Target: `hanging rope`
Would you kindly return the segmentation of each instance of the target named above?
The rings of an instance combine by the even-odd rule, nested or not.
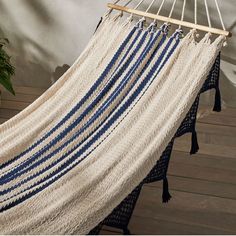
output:
[[[182,11],[181,17],[181,21],[185,20],[184,19],[185,11],[186,4],[186,0],[184,0]],[[183,26],[179,25],[179,29],[182,29],[182,27]]]
[[[209,10],[207,2],[207,0],[204,0],[205,4],[206,11],[208,23],[209,27],[212,28],[211,21],[210,17]]]
[[[104,17],[106,17],[110,15],[113,11],[112,7],[111,9],[110,9],[105,13]],[[113,4],[115,4],[115,5],[121,1],[122,0],[116,0],[116,2],[115,0]],[[127,5],[124,6],[126,6],[132,1],[134,0],[130,0]],[[102,21],[102,18],[101,19]],[[98,26],[99,26],[99,25],[98,24]],[[97,28],[98,28],[98,27],[97,26]]]
[[[182,22],[184,20],[185,10],[186,4],[186,0],[184,0],[182,11],[181,20]]]
[[[160,11],[161,11],[163,6],[165,2],[165,0],[162,0],[161,4],[158,10],[157,15],[159,15]]]
[[[152,0],[151,4],[149,6],[146,11],[146,13],[149,12],[149,11],[153,5],[156,1],[157,0]]]
[[[124,6],[125,7],[129,5],[133,0],[129,0]]]
[[[223,30],[226,30],[225,24],[224,24],[221,12],[219,7],[218,2],[219,1],[215,0],[216,7],[218,12],[221,23]]]
[[[169,18],[171,18],[172,14],[173,14],[174,8],[176,4],[176,1],[178,0],[174,0],[174,2],[173,2],[171,10],[169,14]]]
[[[117,0],[112,4],[116,4],[120,2],[122,0]]]
[[[194,5],[194,21],[196,25],[197,23],[197,0],[195,0]]]
[[[106,17],[112,13],[113,11],[113,9],[109,9],[105,14],[104,16]],[[116,2],[115,0],[113,4],[116,4],[120,2],[122,0],[116,0]],[[131,0],[131,1],[132,1],[133,0]],[[98,27],[97,26],[97,28],[98,28]]]
[[[198,21],[197,16],[197,11],[198,7],[197,4],[197,0],[195,0],[194,3],[194,22],[196,26]],[[201,36],[199,35],[201,34],[197,33],[195,34],[196,38],[199,38]]]
[[[138,9],[138,7],[146,0],[142,0],[135,6],[134,10]],[[133,18],[133,13],[131,13],[129,18],[128,18],[131,22]],[[145,20],[144,16],[142,19]]]
[[[134,9],[134,10],[138,9],[138,7],[146,0],[141,0],[136,6]]]

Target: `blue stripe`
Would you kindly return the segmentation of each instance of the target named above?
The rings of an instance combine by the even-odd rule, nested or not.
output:
[[[23,152],[12,159],[0,165],[0,169],[4,168],[11,164],[23,156],[31,151],[35,148],[52,134],[64,124],[71,116],[75,114],[78,109],[87,101],[97,88],[103,81],[111,70],[121,54],[137,29],[137,24],[130,32],[115,54],[108,65],[99,78],[89,90],[87,93],[81,100],[61,121],[44,136],[29,148],[27,149]],[[123,60],[124,62],[124,57]]]
[[[153,40],[152,37],[150,39],[148,44],[150,44],[150,46],[146,48],[140,57],[144,56],[144,55],[146,51],[146,55],[149,51],[149,47],[150,49],[154,44],[159,36],[161,32],[159,32]],[[82,133],[83,132],[78,132],[80,133],[77,133],[75,137],[72,137],[72,139],[68,141],[68,142],[72,141]],[[34,166],[35,168],[38,164],[39,166],[39,161],[38,163],[35,163]],[[165,37],[163,37],[162,42],[159,46],[164,42]],[[55,153],[56,152],[52,153],[51,153],[50,157],[52,157]],[[40,163],[42,163],[42,162],[46,160],[44,158],[43,160],[41,159]],[[129,79],[127,78],[125,78],[124,81]],[[135,67],[135,66],[136,65],[132,66]],[[135,63],[138,64],[140,63]],[[19,176],[19,171],[18,174]],[[15,175],[14,177],[16,177]],[[139,49],[139,46],[138,47]],[[137,68],[137,65],[136,66]],[[87,125],[88,127],[88,124]],[[84,128],[85,130],[85,127]],[[67,154],[68,156],[68,153]]]
[[[170,57],[177,46],[179,42],[179,39],[177,39],[175,44],[173,48],[171,49],[166,58],[157,72],[155,74],[155,71],[159,64],[161,63],[162,59],[167,51],[176,35],[175,33],[170,39],[167,44],[161,55],[158,59],[149,73],[134,92],[125,103],[116,113],[102,128],[90,141],[75,154],[68,160],[64,163],[55,171],[54,170],[55,174],[59,172],[59,175],[49,181],[49,182],[35,190],[31,192],[11,203],[4,207],[0,210],[2,212],[13,207],[18,204],[33,196],[41,191],[57,180],[62,176],[72,169],[88,156],[91,152],[97,148],[97,146],[101,144],[104,140],[103,140],[81,160],[80,160],[76,163],[75,163],[63,173],[62,171],[68,166],[74,162],[81,155],[93,144],[98,140],[100,136],[106,132],[112,125],[124,112],[132,103],[138,96],[145,87],[148,82],[152,77],[151,83],[148,85],[150,86],[152,82],[156,77],[168,59]],[[38,184],[43,183],[45,178],[49,179],[53,177],[54,173],[52,173],[47,177],[46,177],[39,182]],[[153,78],[153,74],[155,75]]]
[[[18,187],[23,184],[31,180],[39,175],[52,167],[57,164],[67,156],[71,153],[83,143],[88,138],[85,138],[81,143],[71,150],[70,151],[70,152],[60,158],[57,162],[52,164],[44,169],[38,173],[32,176],[31,176],[17,184],[17,185],[11,187],[11,188],[5,190],[0,194],[5,194],[11,191],[17,187]],[[150,44],[152,41],[152,46],[157,39],[157,38],[160,34],[160,31],[154,39],[151,38],[150,40]],[[88,137],[96,131],[102,124],[102,121],[99,126],[86,137]],[[161,46],[164,41],[165,37],[164,36],[161,43],[160,41],[159,47]],[[109,116],[107,116],[105,120],[111,115],[118,105],[117,105],[110,114]],[[78,134],[70,141],[72,141],[77,137],[81,134],[80,133],[76,133]],[[125,98],[128,94],[128,91],[124,96]],[[55,153],[50,154],[53,156]],[[133,87],[135,84],[132,85],[132,86]],[[135,82],[136,83],[138,80]],[[148,51],[148,48],[147,49]]]
[[[17,169],[22,169],[28,165],[28,164],[32,164],[37,158],[47,151],[54,145],[58,142],[76,127],[75,123],[76,124],[80,124],[78,123],[83,120],[85,116],[89,115],[88,114],[95,106],[106,94],[114,84],[116,81],[121,75],[128,65],[132,60],[133,53],[127,60],[123,66],[118,71],[103,89],[100,93],[96,98],[75,121],[66,128],[56,137],[52,140],[40,150],[31,157],[26,160],[17,166],[5,175],[0,178],[0,180],[6,176],[10,176],[13,172],[13,176],[17,171]],[[137,35],[134,39],[130,48],[132,48],[138,39],[141,34],[140,30]],[[125,60],[124,56],[121,62]],[[127,56],[128,52],[126,52]]]
[[[45,161],[45,158],[39,162],[34,164],[31,169],[34,167],[35,167],[40,164],[44,161]],[[155,37],[151,46],[148,47],[151,48],[155,41],[156,41],[160,34],[160,32],[159,32],[156,37],[156,39]],[[165,41],[163,39],[165,39],[165,37],[163,37],[162,42],[161,42],[159,46],[163,44],[162,43]],[[150,49],[146,48],[146,53],[150,52],[149,51],[149,50]],[[55,153],[55,152],[51,154],[51,158]],[[77,136],[83,132],[81,132],[76,135]],[[140,64],[138,62],[135,64]],[[101,111],[100,109],[100,113],[103,113]],[[156,51],[158,48],[157,46]],[[94,121],[96,119],[95,117]],[[71,138],[73,139],[75,138]],[[70,140],[72,141],[74,140]],[[29,171],[29,168],[28,169]],[[19,176],[19,173],[18,174]]]
[[[50,146],[48,145],[34,155],[25,162],[0,178],[0,182],[1,184],[6,183],[15,178],[19,176],[42,163],[42,159],[37,162],[32,164],[33,159],[34,160],[45,152],[51,147],[61,140],[66,134],[63,130],[51,143],[50,141]],[[76,119],[69,127],[67,127],[66,131],[69,132],[76,127],[76,126],[88,113],[100,100],[98,100],[102,95],[103,97],[103,92],[107,91],[108,90],[104,90],[88,107],[85,111],[85,112],[81,114],[81,116]],[[128,61],[131,62],[133,58],[137,53],[140,49],[144,42],[148,33],[149,32],[145,32],[139,43],[134,51],[130,57]],[[121,83],[128,82],[128,81],[131,77],[131,72],[129,71],[126,76],[127,76]],[[119,72],[116,77],[115,77],[109,82],[114,83],[116,82],[116,81],[121,75]],[[71,139],[62,146],[64,147],[66,146],[73,140]],[[132,67],[132,71],[137,67],[137,63],[134,63],[136,64]],[[118,88],[120,92],[125,85],[124,83],[123,87],[119,88]],[[126,64],[125,64],[123,69],[127,68],[126,67]],[[107,109],[107,105],[104,109],[104,110]],[[48,159],[43,158],[44,161]],[[30,167],[26,168],[28,164],[29,166]],[[109,104],[112,102],[110,100]],[[104,103],[102,107],[106,106],[104,105]],[[49,156],[52,157],[52,155]],[[85,130],[84,128],[83,131]]]

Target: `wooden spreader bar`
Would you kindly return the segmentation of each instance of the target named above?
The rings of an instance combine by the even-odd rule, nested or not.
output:
[[[109,8],[124,12],[129,13],[147,18],[155,19],[159,21],[171,23],[176,25],[180,25],[185,27],[202,31],[209,32],[213,34],[223,35],[227,37],[231,37],[232,35],[232,33],[231,32],[215,28],[208,27],[203,25],[195,24],[190,22],[184,21],[179,20],[163,16],[137,10],[131,8],[125,7],[122,6],[109,3],[107,4],[108,8]]]

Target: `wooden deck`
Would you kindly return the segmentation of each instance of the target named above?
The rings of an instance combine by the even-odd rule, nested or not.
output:
[[[198,120],[197,128],[200,150],[197,155],[191,156],[188,154],[190,147],[190,136],[187,135],[177,140],[174,146],[174,151],[172,155],[169,170],[169,185],[172,198],[168,204],[161,204],[162,183],[155,183],[144,186],[129,227],[132,234],[236,234],[236,109],[227,108],[220,113],[210,114]],[[43,91],[43,89],[21,87],[16,89],[17,95],[18,96],[14,97],[4,92],[2,95],[2,102],[0,110],[0,122],[2,123],[13,116],[26,107],[38,97]],[[102,234],[120,234],[120,232],[110,228],[104,228]]]

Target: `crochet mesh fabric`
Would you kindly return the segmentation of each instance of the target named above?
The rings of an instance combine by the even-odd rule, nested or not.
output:
[[[142,184],[141,184],[135,188],[122,202],[122,203],[118,205],[108,217],[100,224],[91,231],[90,234],[98,234],[104,224],[105,225],[111,227],[117,228],[123,230],[124,235],[125,234],[130,234],[129,230],[128,229],[128,224],[130,220],[135,206],[139,196],[142,188]]]
[[[203,86],[191,108],[180,126],[171,142],[170,142],[161,156],[161,157],[145,179],[117,206],[109,216],[88,234],[95,235],[99,233],[103,225],[121,229],[125,235],[130,233],[128,226],[133,212],[141,191],[143,184],[147,184],[153,182],[159,181],[165,179],[167,175],[168,167],[174,143],[174,139],[183,135],[187,133],[191,133],[195,132],[195,128],[200,97],[201,93],[203,93],[211,89],[219,90],[219,84],[220,62],[220,53],[216,59],[214,64]]]
[[[122,78],[118,76],[119,81],[110,89],[106,82],[107,78],[113,84],[115,77],[111,80],[106,77],[102,77],[101,92],[94,83],[90,81],[94,89],[90,90],[90,85],[81,92],[68,90],[70,86],[78,76],[73,76],[66,85],[58,89],[60,95],[54,94],[50,100],[48,93],[31,106],[31,110],[37,109],[32,117],[27,111],[1,127],[3,140],[10,140],[1,152],[1,156],[6,157],[5,161],[15,159],[3,167],[4,171],[0,181],[5,185],[2,199],[1,230],[3,234],[25,233],[30,234],[42,233],[47,234],[86,234],[93,228],[101,222],[111,222],[114,227],[119,219],[127,218],[121,221],[123,225],[128,222],[137,198],[137,194],[132,195],[134,200],[130,202],[128,196],[129,209],[123,201],[122,211],[126,214],[121,214],[118,205],[133,191],[148,175],[155,165],[160,168],[162,172],[154,171],[151,175],[152,179],[159,175],[163,180],[163,200],[168,201],[170,197],[168,190],[168,184],[163,166],[167,170],[168,162],[161,167],[159,159],[170,141],[172,140],[198,94],[222,46],[224,38],[219,36],[213,43],[209,39],[209,33],[197,44],[194,40],[194,32],[190,31],[183,39],[179,41],[179,30],[168,39],[165,34],[157,41],[160,32],[155,32],[146,37],[146,32],[142,30],[142,34],[139,42],[143,44],[142,50],[136,55],[138,44],[133,51],[136,56]],[[34,122],[37,113],[44,114],[55,105],[59,105],[51,113],[50,118],[56,116],[61,117],[62,123],[53,120],[53,125],[47,125],[50,119],[46,118],[39,124]],[[66,91],[70,91],[67,103],[74,101],[68,111],[64,111],[64,105],[58,104],[58,98],[63,97]],[[86,124],[79,122],[91,111],[91,116]],[[88,76],[87,64],[81,72],[84,77]],[[56,132],[51,133],[48,129],[54,125],[59,128]],[[48,98],[46,105],[36,109],[36,105],[43,102]],[[86,99],[86,103],[79,113],[75,112]],[[43,135],[44,129],[48,130],[43,139],[38,134],[38,129]],[[14,134],[7,132],[8,128],[13,131],[15,126],[19,128]],[[96,62],[98,58],[96,54],[88,59]],[[108,91],[103,103],[99,103],[100,99]],[[18,146],[20,150],[12,150],[11,146]],[[116,210],[113,218],[107,216]],[[104,62],[105,69],[111,63]],[[110,33],[102,39],[107,41]],[[33,134],[37,135],[36,140],[32,140]],[[113,35],[111,44],[117,38]],[[129,233],[126,226],[123,233]],[[99,98],[92,96],[98,92]],[[11,141],[15,135],[19,138]],[[134,32],[127,29],[129,34]],[[104,45],[100,43],[97,48]],[[104,55],[101,60],[108,57]],[[26,122],[23,117],[27,116]],[[196,131],[194,135],[196,142]],[[25,131],[23,136],[21,131]]]

